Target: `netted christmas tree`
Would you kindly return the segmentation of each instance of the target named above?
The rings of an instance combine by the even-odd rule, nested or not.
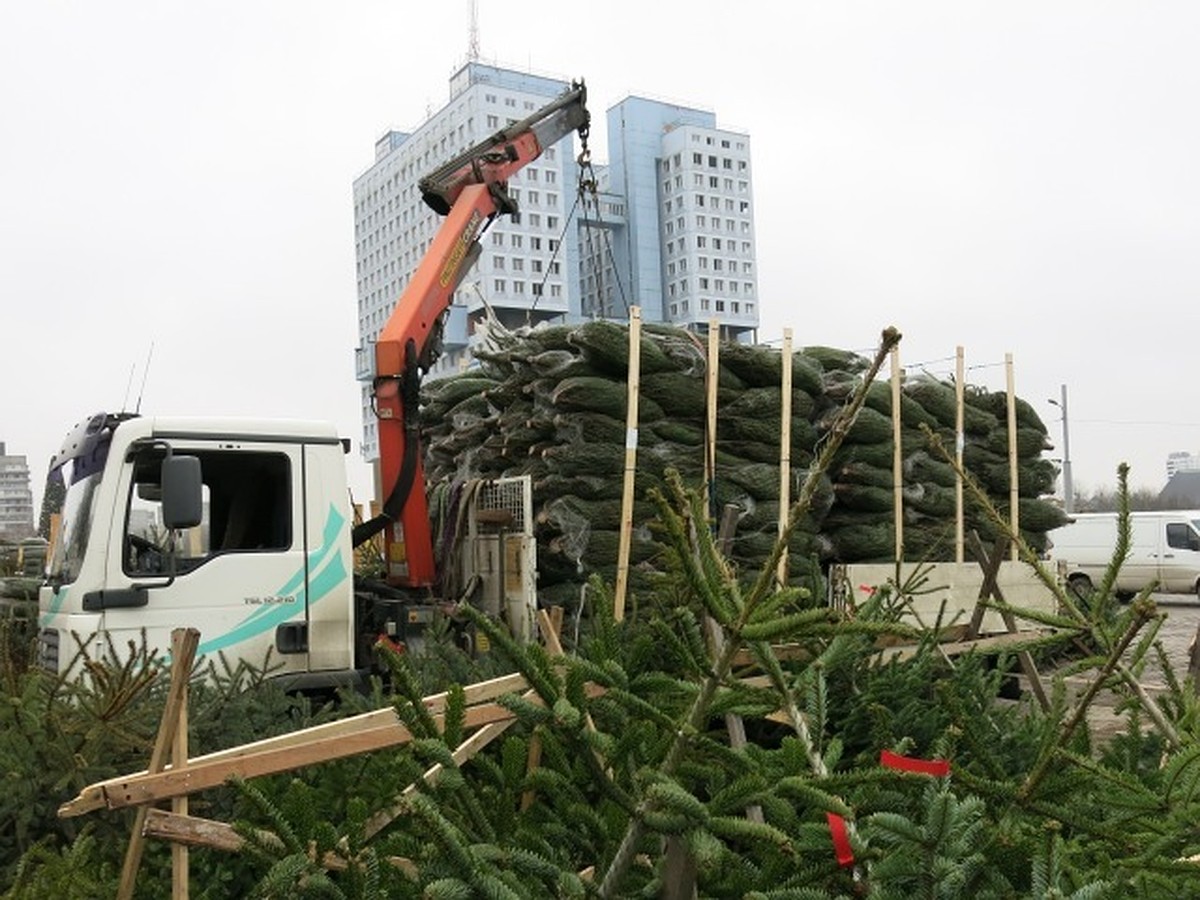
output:
[[[538,525],[539,594],[544,603],[574,603],[591,574],[611,583],[616,568],[627,433],[629,329],[608,320],[575,325],[543,326],[510,333],[494,326],[479,351],[477,369],[424,384],[421,411],[427,455],[426,475],[437,494],[470,477],[532,476]],[[649,489],[662,489],[666,470],[678,471],[688,487],[707,492],[714,518],[731,503],[740,513],[729,556],[744,572],[758,569],[773,549],[778,532],[781,471],[783,353],[778,348],[723,342],[718,356],[716,434],[706,439],[708,350],[691,331],[652,324],[643,330],[640,345],[632,584],[648,589],[662,565],[650,525],[656,513],[646,499]],[[810,345],[792,353],[788,464],[792,492],[803,481],[834,422],[858,388],[868,388],[862,406],[821,478],[806,517],[790,532],[790,573],[799,585],[831,564],[890,560],[895,552],[892,399],[889,385],[863,379],[871,362],[860,353]],[[918,375],[901,384],[901,448],[905,554],[911,561],[954,558],[955,473],[952,465],[932,450],[927,431],[954,445],[956,394],[953,384]],[[1059,507],[1048,500],[1058,470],[1042,453],[1049,444],[1045,426],[1027,401],[1016,399],[1018,519],[1026,541],[1044,549],[1047,532],[1066,521]],[[1010,476],[1006,394],[965,387],[964,465],[1007,515]],[[996,535],[994,523],[971,510],[965,525],[990,544]]]

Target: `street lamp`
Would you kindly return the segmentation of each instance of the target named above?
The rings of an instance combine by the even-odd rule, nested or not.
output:
[[[1061,387],[1061,401],[1053,399],[1048,400],[1050,404],[1060,407],[1062,414],[1063,452],[1062,465],[1064,500],[1064,511],[1068,514],[1073,513],[1073,490],[1069,444],[1067,388],[1064,383]]]

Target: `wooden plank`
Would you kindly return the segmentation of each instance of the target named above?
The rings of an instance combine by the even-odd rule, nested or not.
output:
[[[199,631],[195,629],[176,629],[172,634],[172,662],[168,694],[148,766],[149,773],[161,772],[165,764],[174,741],[186,695],[192,667],[199,640]],[[136,813],[129,843],[124,859],[117,895],[120,900],[127,900],[132,897],[144,849],[143,831],[147,810],[143,807]]]
[[[1024,642],[1045,632],[1022,632],[998,634],[974,639],[942,643],[938,645],[939,649],[948,656],[958,656],[975,650],[983,652],[998,652],[1006,647]],[[906,660],[915,656],[920,649],[919,645],[909,644],[882,649],[873,654],[872,661],[876,663]]]
[[[235,853],[242,851],[246,841],[230,824],[193,816],[181,816],[158,809],[149,809],[145,829],[146,836],[193,848],[203,848]],[[387,863],[399,869],[414,880],[418,875],[417,867],[411,859],[395,856],[386,858]],[[348,868],[347,859],[335,853],[329,851],[321,858],[321,864],[326,870],[342,871]],[[257,836],[269,843],[276,843],[281,849],[283,845],[277,836],[268,831],[260,830]]]
[[[335,741],[342,737],[352,738],[374,728],[391,728],[398,722],[394,710],[389,707],[330,723],[323,724],[197,757],[189,761],[189,767],[233,761],[253,754],[304,746],[314,740]],[[92,784],[84,788],[76,798],[60,807],[59,816],[72,816],[108,807],[107,792],[132,777],[148,774],[144,771]],[[524,677],[517,672],[467,686],[464,691],[467,704],[472,705],[510,693],[516,693],[529,688]],[[435,716],[444,712],[448,692],[443,692],[423,698],[426,708]]]
[[[342,733],[310,739],[306,742],[250,751],[233,756],[204,762],[197,758],[185,768],[146,773],[106,782],[100,789],[104,807],[114,809],[150,803],[219,786],[233,776],[252,778],[404,744],[412,740],[412,734],[389,709],[393,721],[383,724],[373,723],[354,733]],[[467,709],[465,725],[471,728],[515,718],[514,714],[498,704],[486,703]],[[66,803],[59,810],[59,816],[72,816],[96,808],[93,803],[81,803],[77,800]],[[440,726],[444,721],[444,713],[433,716]]]
[[[638,402],[640,390],[640,350],[641,316],[640,307],[632,306],[629,313],[629,342],[628,391],[623,491],[616,577],[614,589],[614,616],[617,622],[623,621],[626,600],[633,522],[633,510],[636,467],[636,453],[638,441]]]

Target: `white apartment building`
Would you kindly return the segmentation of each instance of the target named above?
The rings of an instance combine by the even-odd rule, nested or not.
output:
[[[18,541],[34,535],[33,496],[30,484],[30,472],[25,455],[7,455],[5,443],[0,441],[0,539],[8,541]]]

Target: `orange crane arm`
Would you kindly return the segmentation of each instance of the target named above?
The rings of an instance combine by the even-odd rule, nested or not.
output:
[[[585,138],[589,121],[585,88],[580,83],[531,116],[499,132],[439,168],[419,183],[426,204],[446,217],[379,336],[375,350],[374,404],[378,422],[381,483],[386,493],[379,515],[355,529],[354,545],[383,530],[387,581],[409,587],[430,587],[437,579],[425,491],[417,412],[421,375],[430,369],[439,351],[440,322],[459,284],[480,252],[479,236],[497,215],[517,212],[517,206],[505,189],[509,177],[567,134],[577,129]]]

